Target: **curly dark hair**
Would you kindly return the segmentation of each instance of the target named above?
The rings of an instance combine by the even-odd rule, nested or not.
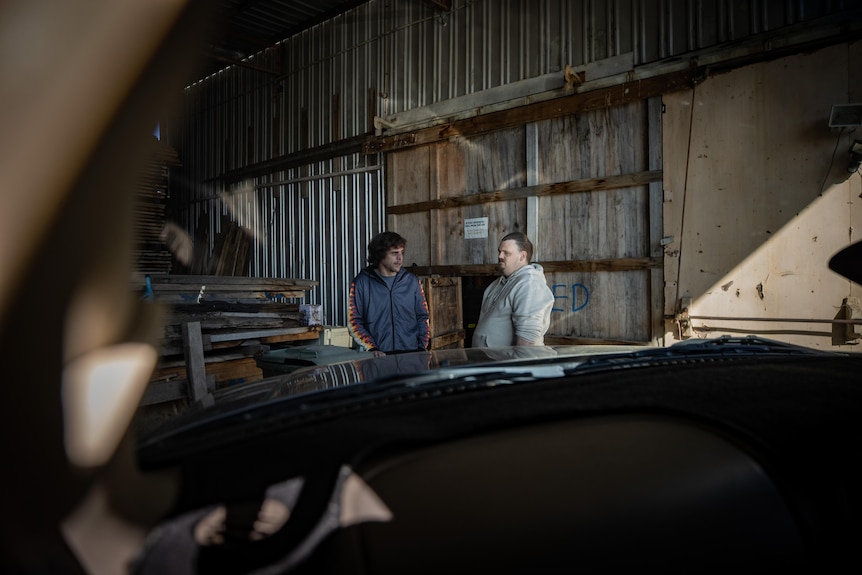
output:
[[[501,244],[503,241],[512,240],[518,245],[519,250],[527,252],[527,263],[531,262],[533,254],[533,244],[525,234],[521,232],[512,232],[502,237]]]
[[[368,245],[368,262],[371,267],[377,267],[382,260],[391,248],[406,247],[406,239],[394,232],[389,231],[385,231],[374,236]]]

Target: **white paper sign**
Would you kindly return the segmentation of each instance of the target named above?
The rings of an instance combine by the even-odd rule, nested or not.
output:
[[[472,218],[464,220],[464,239],[473,239],[488,238],[488,219],[486,216],[481,218]]]

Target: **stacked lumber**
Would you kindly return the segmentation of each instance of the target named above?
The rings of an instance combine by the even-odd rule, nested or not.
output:
[[[263,379],[262,371],[257,365],[255,357],[272,349],[318,340],[323,326],[305,325],[299,309],[300,302],[318,282],[304,279],[152,274],[132,280],[132,289],[146,299],[162,302],[168,311],[158,363],[142,406],[184,398],[194,401],[218,388]],[[194,380],[204,377],[204,382]],[[197,372],[193,364],[199,364]]]
[[[216,235],[213,248],[213,255],[210,260],[211,273],[222,276],[239,276],[246,273],[252,248],[252,241],[250,235],[236,222],[222,217],[222,232]]]
[[[190,262],[184,266],[178,262],[173,272],[200,275],[235,276],[246,276],[249,272],[249,264],[253,249],[254,241],[248,230],[236,222],[228,215],[224,214],[220,217],[219,226],[220,231],[211,237],[209,232],[210,216],[205,207],[200,214],[195,229],[194,239],[192,240],[193,252]],[[208,250],[212,241],[212,251]]]
[[[322,327],[303,325],[298,304],[272,302],[268,304],[232,304],[225,302],[203,302],[199,304],[175,304],[170,306],[168,319],[164,327],[164,338],[162,344],[162,356],[178,355],[183,353],[183,340],[182,325],[194,322],[200,324],[203,350],[207,352],[236,353],[236,348],[250,348],[253,354],[260,351],[262,347],[270,347],[275,344],[313,339],[317,339]],[[260,307],[261,311],[250,311],[250,305]]]
[[[288,299],[303,299],[308,291],[320,283],[312,280],[281,278],[268,278],[210,275],[149,274],[153,298],[166,303],[178,304],[215,302],[265,304],[276,302],[283,302]],[[146,289],[146,277],[140,277],[132,282],[132,287],[143,293]]]
[[[212,377],[216,389],[254,381],[262,379],[262,371],[253,357],[238,357],[234,359],[224,359],[217,361],[207,362],[206,374]],[[188,380],[188,374],[184,362],[172,364],[164,363],[157,369],[151,381],[155,383],[164,382],[171,382],[181,384],[176,387],[177,393],[185,396],[183,386]]]

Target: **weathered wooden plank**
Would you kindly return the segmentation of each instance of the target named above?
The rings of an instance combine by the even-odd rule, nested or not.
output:
[[[470,142],[462,138],[440,141],[434,145],[437,153],[436,162],[437,193],[436,198],[455,198],[463,196],[468,193],[466,174],[468,154],[471,148]]]
[[[185,274],[151,274],[151,280],[153,284],[166,285],[192,285],[197,286],[204,285],[211,286],[210,289],[218,289],[219,287],[242,286],[252,285],[259,289],[270,286],[282,286],[311,288],[320,284],[317,280],[293,278],[253,277]],[[142,283],[139,279],[137,283]]]
[[[462,329],[441,335],[432,337],[430,346],[431,350],[444,349],[454,346],[455,347],[464,347],[464,343],[466,331]]]
[[[253,357],[227,357],[218,361],[208,362],[206,366],[206,374],[207,390],[213,390],[228,383],[236,383],[240,380],[249,381],[254,381],[262,378],[263,374],[256,361]],[[185,366],[178,366],[173,368],[163,368],[157,372],[157,377],[151,380],[148,389],[161,387],[165,390],[169,390],[175,397],[165,398],[166,392],[158,392],[159,401],[167,401],[173,399],[189,398],[189,391],[190,385]],[[170,386],[162,386],[158,384],[170,383]]]
[[[552,118],[608,108],[642,100],[692,86],[692,73],[690,69],[665,75],[637,80],[573,95],[473,117],[416,131],[408,135],[399,135],[367,139],[362,151],[367,154],[375,154],[407,147],[426,144],[455,137],[475,136],[482,133]]]
[[[388,189],[388,201],[395,204],[407,204],[425,201],[429,199],[431,191],[429,181],[432,166],[431,161],[432,146],[425,146],[408,149],[402,152],[394,153],[387,158],[386,164]]]
[[[464,238],[464,231],[465,220],[470,219],[488,217],[489,229],[493,228],[491,214],[485,211],[485,206],[478,205],[459,208],[436,210],[440,238],[439,247],[439,256],[433,265],[444,265],[454,262],[461,264],[480,264],[489,263],[496,256],[496,250],[499,240],[496,233],[489,232],[489,236],[485,238]]]
[[[299,321],[303,318],[299,311],[269,312],[262,311],[258,312],[205,311],[198,313],[192,313],[187,310],[184,312],[179,312],[171,313],[166,323],[180,323],[184,321],[192,321],[197,320],[202,321],[223,321],[223,322],[257,320],[267,321],[271,320],[288,321]]]
[[[582,180],[524,187],[480,193],[460,197],[444,198],[414,204],[396,205],[386,206],[389,214],[406,214],[430,210],[483,204],[525,198],[531,196],[548,196],[610,190],[642,185],[662,181],[662,170],[648,170],[642,172]]]
[[[442,244],[447,240],[441,235],[439,211],[434,210],[428,213],[428,228],[426,239],[428,243],[428,255],[427,264],[440,263],[441,249]],[[439,146],[433,146],[431,164],[434,168],[430,170],[429,177],[429,199],[433,200],[441,198],[440,193],[439,177],[440,173],[439,162]]]
[[[653,252],[654,234],[660,226],[651,215],[656,199],[650,195],[663,181],[662,165],[652,145],[660,141],[651,131],[649,112],[657,110],[641,94],[631,100],[605,92],[606,98],[591,103],[588,95],[574,108],[548,108],[534,117],[525,107],[485,117],[494,118],[494,125],[483,125],[482,118],[447,125],[466,128],[458,133],[417,130],[408,146],[389,150],[388,158],[399,170],[398,181],[410,181],[413,189],[433,188],[426,201],[407,202],[423,194],[390,193],[387,212],[391,221],[426,235],[424,221],[428,220],[429,265],[408,266],[416,275],[470,276],[497,275],[496,257],[498,242],[506,232],[531,230],[539,258],[564,307],[553,312],[551,335],[648,341],[654,332],[653,285],[663,263],[662,254]],[[465,220],[487,217],[487,234],[479,238],[464,238]],[[594,294],[589,310],[571,307],[571,301],[581,295],[580,289]],[[436,150],[435,173],[411,158],[424,158],[427,150]],[[430,289],[429,308],[439,307],[438,294]],[[434,324],[433,337],[443,334]],[[414,164],[421,168],[405,174]]]
[[[460,289],[461,285],[461,281],[460,277],[435,277],[429,278],[431,285],[435,288],[453,288]]]
[[[169,284],[153,283],[153,289],[157,296],[162,293],[167,294],[185,293],[222,294],[267,293],[281,293],[286,292],[297,293],[303,296],[310,288],[304,286],[300,286],[285,284],[278,285],[274,284],[269,286],[252,282],[248,282],[244,284],[229,285],[209,284],[204,283],[196,284]]]
[[[691,160],[688,155],[692,150],[690,141],[692,130],[694,99],[694,91],[681,93],[669,94],[663,98],[665,110],[662,116],[663,141],[685,143],[685,145],[669,145],[663,152],[663,162],[669,166],[684,166],[685,170],[677,168],[668,171],[663,184],[662,220],[664,230],[669,230],[669,235],[663,247],[665,266],[663,272],[663,316],[673,317],[681,293],[679,285],[681,270],[681,255],[684,208],[688,185],[687,176]]]
[[[188,396],[191,401],[198,401],[203,399],[208,393],[204,360],[200,322],[188,322],[183,325],[184,354],[189,382]]]
[[[360,152],[369,136],[374,134],[370,129],[367,133],[348,138],[313,148],[307,148],[291,154],[281,156],[261,162],[250,164],[242,168],[229,171],[221,175],[218,179],[227,183],[239,182],[245,180],[315,163],[321,161],[328,161],[334,157],[342,156]]]
[[[208,364],[207,369],[208,374],[213,376],[216,388],[239,383],[245,383],[262,379],[263,373],[253,358],[239,358],[231,360]]]
[[[498,190],[514,189],[526,186],[526,155],[525,128],[521,126],[514,126],[489,133],[476,135],[467,142],[466,173],[468,194]]]
[[[139,404],[140,407],[182,399],[186,399],[188,395],[187,391],[189,383],[184,380],[173,380],[171,381],[161,381],[151,382],[145,391]]]
[[[160,356],[165,357],[175,356],[184,354],[184,348],[182,338],[182,334],[178,337],[174,338],[164,338],[159,349]],[[202,334],[202,348],[204,352],[212,351],[212,343],[210,342],[208,334]]]
[[[300,321],[298,317],[294,319],[288,319],[277,316],[273,317],[248,317],[212,316],[204,315],[200,316],[185,315],[171,318],[170,323],[165,325],[165,337],[171,337],[179,335],[181,323],[192,321],[199,322],[202,330],[232,329],[260,329],[267,328],[300,327]]]
[[[264,337],[260,338],[260,342],[264,344],[275,344],[287,342],[291,342],[309,340],[315,340],[319,338],[320,328],[316,328],[310,327],[306,333],[302,333],[288,334]]]
[[[402,153],[393,154],[386,162],[387,172],[388,201],[392,203],[414,203],[427,201],[432,197],[430,183],[433,174],[430,155],[434,150],[431,146],[407,149]],[[389,212],[387,219],[387,228],[398,233],[408,241],[405,250],[405,261],[422,265],[430,265],[430,221],[427,213],[410,214],[400,218]]]
[[[181,314],[186,313],[223,312],[224,313],[266,313],[289,314],[299,312],[299,303],[275,302],[257,302],[248,304],[217,301],[200,303],[188,302],[181,304],[174,304],[170,307],[171,313]]]
[[[208,354],[204,356],[204,361],[205,365],[238,359],[253,357],[266,352],[271,349],[269,345],[254,344],[231,347],[229,352],[214,354]],[[168,377],[173,373],[177,373],[178,368],[182,370],[181,377],[185,378],[185,361],[182,359],[163,359],[160,360],[154,373],[153,379]],[[180,377],[180,375],[176,375],[173,377]]]
[[[617,272],[589,272],[549,273],[545,275],[555,297],[548,335],[643,341],[649,341],[651,336],[647,313],[650,303],[648,286],[649,274],[644,270]]]
[[[453,340],[448,335],[454,333],[461,333],[460,340],[464,340],[463,317],[461,305],[461,277],[451,277],[443,278],[433,277],[424,279],[423,283],[430,314],[429,319],[429,325],[432,338],[432,346],[438,344],[433,344],[433,340],[440,338],[447,343],[439,345],[450,345]]]
[[[263,338],[279,336],[304,334],[309,332],[312,326],[304,326],[300,327],[294,327],[270,329],[258,330],[244,330],[222,333],[211,333],[210,338],[213,343],[219,342],[232,341]]]
[[[544,338],[545,345],[553,345],[557,346],[572,345],[638,345],[649,346],[651,342],[620,339],[596,338],[589,338],[573,336],[564,336],[546,335]]]
[[[601,271],[614,272],[633,271],[660,268],[663,264],[662,258],[642,257],[644,258],[623,258],[592,260],[540,262],[546,273],[559,272],[592,272]],[[450,276],[494,275],[498,273],[497,264],[477,264],[473,265],[451,265],[431,266],[410,268],[415,274],[422,276],[429,276],[433,275]]]
[[[428,213],[413,213],[399,216],[393,215],[388,216],[388,229],[399,233],[406,241],[404,260],[405,266],[420,265],[427,265],[431,264],[429,239],[430,235],[430,219]]]
[[[202,293],[193,291],[178,291],[174,293],[156,292],[155,299],[166,304],[184,304],[197,302],[202,303],[229,302],[238,303],[252,303],[259,302],[264,303],[273,302],[274,298],[297,299],[304,299],[308,294],[303,291],[277,291],[255,292],[231,292],[227,291]]]
[[[662,182],[651,182],[649,186],[649,197],[648,220],[650,257],[663,258],[663,195]],[[648,140],[649,165],[651,169],[661,169],[663,164],[662,115],[663,104],[660,97],[654,97],[649,100],[648,107]],[[664,294],[664,272],[660,269],[653,269],[650,273],[651,342],[655,345],[662,345],[664,338],[663,302]]]

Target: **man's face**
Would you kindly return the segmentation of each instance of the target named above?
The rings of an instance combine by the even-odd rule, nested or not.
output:
[[[404,246],[400,247],[391,247],[379,264],[376,270],[383,276],[395,276],[401,268],[403,262]]]
[[[498,254],[498,266],[503,275],[507,277],[527,264],[527,253],[519,249],[517,243],[513,240],[507,240],[500,243]]]

